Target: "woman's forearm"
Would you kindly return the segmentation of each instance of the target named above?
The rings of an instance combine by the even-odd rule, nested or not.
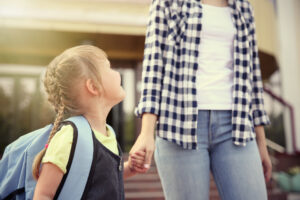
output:
[[[256,139],[257,143],[261,144],[266,145],[266,141],[265,137],[264,126],[257,126],[255,127]]]
[[[146,134],[148,136],[153,136],[155,129],[157,119],[157,115],[150,113],[144,113],[142,116],[142,122],[141,133],[139,134],[143,135],[141,134]]]

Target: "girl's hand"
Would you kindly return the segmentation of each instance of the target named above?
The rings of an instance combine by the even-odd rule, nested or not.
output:
[[[135,175],[137,173],[142,173],[144,172],[143,167],[145,161],[145,157],[146,153],[142,151],[138,151],[128,157],[128,161],[124,163],[124,168],[123,175],[124,179],[128,178]]]
[[[144,169],[143,168],[145,161],[145,157],[146,153],[143,151],[136,151],[138,152],[133,153],[135,154],[129,155],[129,160],[128,158],[129,164],[130,169],[135,171],[138,172],[139,172]]]
[[[145,157],[146,153],[143,151],[138,151],[131,155],[129,155],[128,160],[128,166],[131,172],[136,173],[142,173],[144,167],[143,167],[145,163]]]

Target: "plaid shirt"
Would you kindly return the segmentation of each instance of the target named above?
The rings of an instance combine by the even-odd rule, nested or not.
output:
[[[199,0],[153,0],[150,9],[150,16],[148,24],[145,45],[142,79],[142,90],[140,102],[135,110],[136,115],[140,116],[145,112],[154,114],[158,116],[158,121],[156,129],[158,136],[169,141],[176,143],[186,149],[197,149],[197,116],[198,112],[197,105],[196,76],[198,65],[199,46],[201,42],[200,34],[202,27],[201,21],[202,15],[202,7]],[[235,145],[241,145],[245,146],[246,142],[255,138],[254,126],[265,125],[269,124],[269,119],[264,109],[263,90],[258,54],[258,50],[255,33],[255,26],[252,8],[248,1],[244,0],[228,0],[236,33],[234,41],[234,65],[232,123],[233,128],[232,133],[232,140]]]

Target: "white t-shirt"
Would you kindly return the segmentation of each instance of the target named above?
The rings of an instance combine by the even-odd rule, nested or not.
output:
[[[197,73],[197,86],[198,108],[201,109],[228,110],[232,109],[232,105],[233,101],[232,97],[233,89],[233,44],[235,33],[235,28],[231,16],[231,12],[229,7],[219,7],[202,4],[203,15],[202,18],[202,26],[199,56],[199,67]]]

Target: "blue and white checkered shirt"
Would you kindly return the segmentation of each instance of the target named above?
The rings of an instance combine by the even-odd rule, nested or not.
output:
[[[197,113],[196,72],[198,68],[199,45],[201,41],[200,35],[202,27],[201,21],[202,15],[202,8],[200,0],[153,0],[150,9],[150,16],[147,30],[145,46],[142,79],[142,91],[140,101],[135,111],[136,115],[140,116],[144,113],[152,113],[158,116],[158,121],[156,130],[159,137],[175,143],[187,149],[197,149]],[[252,7],[247,0],[228,0],[236,33],[234,41],[234,66],[232,124],[233,125],[232,136],[233,144],[246,146],[246,142],[255,138],[254,126],[265,125],[269,124],[269,119],[264,109],[263,90],[255,31],[255,27]]]

